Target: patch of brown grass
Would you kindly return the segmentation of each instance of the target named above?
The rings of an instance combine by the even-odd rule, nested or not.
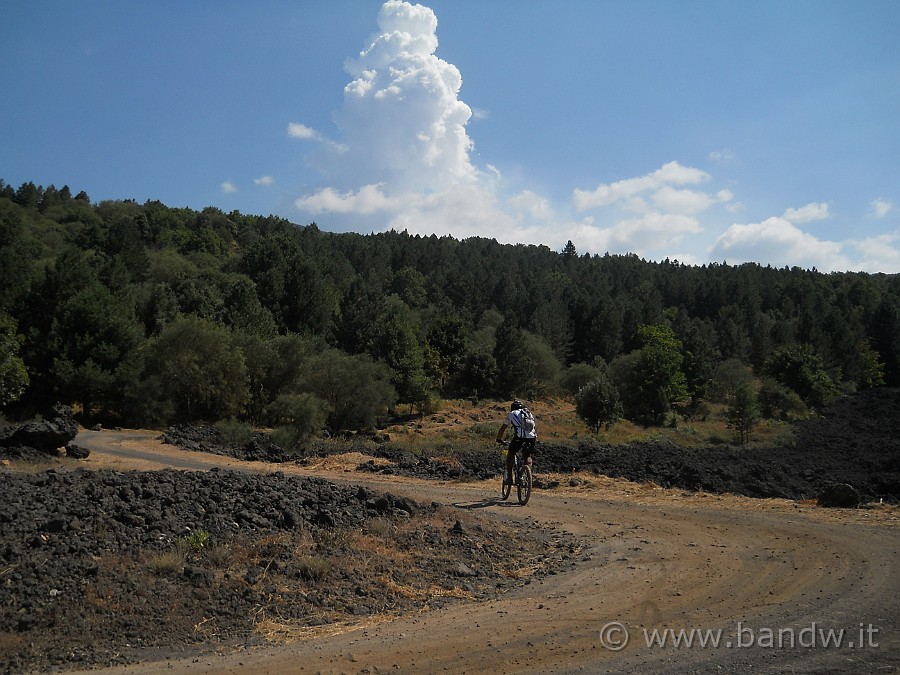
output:
[[[372,462],[377,466],[384,466],[390,464],[389,460],[382,458],[377,458],[354,451],[354,452],[339,453],[322,457],[309,458],[307,465],[310,469],[326,471],[354,471],[361,464]]]
[[[346,619],[345,615],[335,612],[320,612],[307,619],[294,620],[274,619],[265,618],[258,621],[255,626],[254,631],[270,643],[288,643],[316,638],[327,637],[338,635],[357,630],[370,628],[393,620],[396,616],[388,614],[381,614],[359,619]],[[317,625],[310,625],[309,620],[315,620]]]
[[[433,584],[425,588],[415,588],[410,585],[398,583],[388,576],[383,576],[378,578],[378,582],[394,594],[407,599],[418,600],[428,600],[441,597],[446,598],[472,599],[473,595],[468,591],[466,591],[456,586],[450,589]]]
[[[617,445],[640,441],[665,440],[684,447],[701,447],[705,445],[737,442],[734,431],[727,427],[724,404],[710,404],[710,412],[705,419],[698,418],[687,420],[678,417],[675,426],[660,426],[646,427],[622,420],[595,433],[576,415],[574,399],[559,397],[525,402],[537,417],[539,437],[542,441],[572,441],[593,438],[599,442]],[[508,410],[508,401],[481,400],[475,405],[465,400],[442,400],[435,414],[411,418],[402,424],[396,424],[385,429],[394,443],[408,447],[411,453],[425,449],[432,455],[443,456],[445,446],[486,447],[492,445],[494,437]],[[750,435],[750,444],[782,442],[790,433],[790,426],[774,420],[760,420]]]

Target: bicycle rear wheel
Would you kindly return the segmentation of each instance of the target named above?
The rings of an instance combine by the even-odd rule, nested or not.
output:
[[[523,506],[527,504],[531,494],[533,478],[531,468],[526,464],[519,469],[519,478],[517,482],[517,495],[519,504]]]

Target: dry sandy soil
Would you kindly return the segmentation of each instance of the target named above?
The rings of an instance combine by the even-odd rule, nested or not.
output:
[[[900,514],[895,506],[875,505],[858,509],[822,509],[807,501],[760,499],[672,490],[590,475],[551,491],[536,491],[526,508],[498,501],[496,481],[433,481],[355,472],[357,458],[331,458],[305,467],[251,463],[204,453],[188,453],[158,442],[150,432],[80,432],[77,442],[93,451],[83,465],[93,468],[154,470],[166,466],[202,470],[217,466],[247,471],[313,475],[404,495],[426,503],[436,500],[452,506],[464,518],[477,513],[525,528],[536,524],[567,531],[579,539],[579,551],[564,569],[490,598],[450,604],[384,620],[377,617],[326,627],[317,632],[278,635],[269,644],[92,671],[117,674],[166,672],[215,673],[536,672],[896,672],[900,666]],[[673,644],[680,631],[695,644]],[[840,630],[843,644],[834,646]]]

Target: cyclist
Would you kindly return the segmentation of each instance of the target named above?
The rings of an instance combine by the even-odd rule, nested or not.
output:
[[[509,444],[506,461],[506,475],[505,484],[511,485],[513,481],[512,473],[514,466],[514,458],[517,451],[521,448],[524,460],[528,466],[532,467],[532,455],[534,451],[537,435],[533,414],[518,400],[514,400],[510,407],[510,411],[499,429],[496,440],[502,444],[507,427],[512,427],[514,431],[514,437]]]

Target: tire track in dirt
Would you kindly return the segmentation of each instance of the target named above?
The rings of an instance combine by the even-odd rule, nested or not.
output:
[[[100,432],[93,437],[79,435],[78,442],[92,449],[90,463],[118,468],[159,468],[174,460],[206,468],[213,465],[264,472],[274,470],[310,474],[398,493],[423,501],[436,500],[523,524],[557,527],[582,537],[583,549],[572,557],[570,570],[526,585],[493,601],[455,605],[333,635],[315,637],[256,650],[90,672],[147,673],[163,670],[197,673],[410,672],[555,672],[788,671],[895,672],[900,666],[900,602],[898,596],[900,533],[896,511],[828,511],[786,501],[689,494],[614,481],[601,481],[598,487],[535,492],[528,507],[518,508],[497,500],[495,483],[443,483],[335,470],[253,464],[156,445],[146,435]],[[758,639],[766,629],[796,636],[816,623],[823,630],[844,628],[854,640],[861,626],[874,625],[876,648],[775,648]],[[643,632],[668,628],[721,631],[721,642],[732,641],[732,648],[648,646]],[[620,651],[603,648],[603,630],[614,621],[628,631],[629,641]]]

